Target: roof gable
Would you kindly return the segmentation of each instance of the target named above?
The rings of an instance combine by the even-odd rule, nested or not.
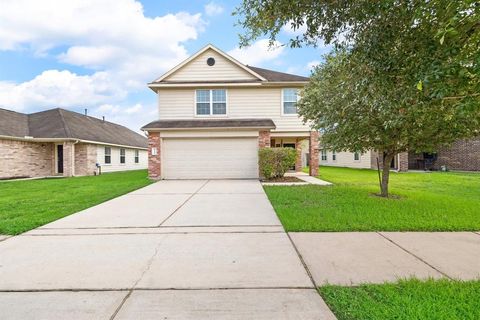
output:
[[[210,44],[160,77],[152,83],[184,82],[207,81],[236,81],[240,80],[249,81],[265,81],[266,79],[257,73],[217,48]],[[207,65],[207,59],[211,57],[215,59],[215,64],[212,66]]]

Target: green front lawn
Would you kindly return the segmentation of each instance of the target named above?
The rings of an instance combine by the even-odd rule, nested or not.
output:
[[[97,176],[50,179],[16,181],[0,182],[0,234],[18,234],[95,205],[150,184],[146,170],[110,173]]]
[[[454,320],[480,319],[480,281],[465,282],[444,280],[430,281],[409,280],[390,284],[374,285],[370,284],[356,287],[327,286],[318,288],[321,295],[339,320],[380,320],[395,319],[400,320],[421,319]]]
[[[436,172],[430,173],[391,173],[390,192],[401,197],[397,199],[383,199],[372,194],[379,192],[377,171],[345,168],[321,167],[319,178],[335,183],[329,187],[311,185],[291,187],[265,186],[265,190],[276,211],[287,231],[441,231],[480,230],[480,173],[471,173]]]

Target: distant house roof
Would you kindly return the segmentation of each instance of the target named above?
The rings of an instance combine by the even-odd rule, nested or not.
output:
[[[196,119],[192,120],[160,120],[154,121],[142,127],[142,130],[157,129],[190,129],[213,128],[267,128],[274,129],[276,124],[270,119]]]
[[[299,81],[301,82],[305,81],[309,81],[309,79],[310,78],[301,76],[280,72],[266,69],[250,66],[247,65],[247,69],[248,68],[265,78],[267,81],[278,82],[295,82]]]
[[[147,148],[148,144],[148,140],[141,135],[123,126],[117,124],[63,109],[59,108],[49,110],[30,114],[24,114],[0,108],[0,135],[22,138],[29,137],[44,139],[73,139],[143,148]]]

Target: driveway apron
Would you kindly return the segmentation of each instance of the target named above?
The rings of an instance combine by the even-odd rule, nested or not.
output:
[[[46,225],[19,236],[9,238],[0,242],[0,319],[50,319],[54,318],[91,319],[334,319],[333,315],[318,294],[292,243],[282,227],[260,183],[255,180],[194,180],[190,181],[162,181]]]

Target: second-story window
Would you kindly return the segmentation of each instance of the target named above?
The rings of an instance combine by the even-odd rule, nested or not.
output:
[[[203,90],[196,90],[196,115],[226,115],[226,89],[217,89],[207,90],[201,89]]]
[[[287,89],[283,89],[282,96],[282,113],[286,115],[293,114],[297,114],[297,106],[296,106],[298,99],[298,90],[293,88],[289,88]]]

